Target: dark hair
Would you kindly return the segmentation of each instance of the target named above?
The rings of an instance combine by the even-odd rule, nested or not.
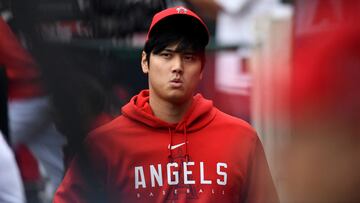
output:
[[[177,52],[182,52],[190,50],[195,52],[200,56],[202,64],[202,68],[205,64],[205,48],[207,44],[207,32],[199,22],[194,20],[193,17],[185,16],[171,16],[163,20],[153,27],[148,40],[145,44],[143,51],[147,54],[146,59],[149,64],[151,53],[157,54],[164,50],[166,47],[175,43],[179,43],[176,49]]]

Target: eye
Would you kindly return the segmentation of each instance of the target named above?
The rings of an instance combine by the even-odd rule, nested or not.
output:
[[[190,62],[194,61],[198,58],[194,55],[192,54],[185,54],[187,55],[183,55],[185,56],[183,57],[185,61]]]
[[[167,52],[163,52],[159,54],[161,55],[160,56],[164,58],[171,58],[172,54]]]

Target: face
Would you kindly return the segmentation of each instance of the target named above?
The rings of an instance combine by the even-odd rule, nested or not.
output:
[[[192,99],[193,94],[198,84],[202,77],[201,59],[199,55],[192,51],[176,52],[177,44],[167,46],[164,50],[157,54],[151,53],[149,64],[146,58],[146,53],[143,51],[142,58],[142,68],[143,72],[148,74],[150,94],[154,97],[173,103],[181,104]]]

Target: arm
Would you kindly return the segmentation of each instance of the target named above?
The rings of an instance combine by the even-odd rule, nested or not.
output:
[[[42,95],[42,89],[40,86],[40,73],[30,55],[22,46],[10,28],[0,15],[0,66],[4,64],[8,80],[8,98],[10,98],[9,107],[9,126],[12,145],[14,146],[18,144],[27,142],[41,133],[38,133],[49,126],[51,120],[49,103],[46,98],[40,98],[29,100],[28,97],[15,100],[11,100],[13,95],[19,95],[19,93],[28,95],[33,93],[35,98]]]
[[[58,188],[55,194],[53,201],[53,203],[63,203],[72,202],[83,203],[88,202],[89,198],[88,195],[90,194],[91,186],[87,183],[86,179],[82,173],[80,172],[83,171],[81,166],[78,162],[78,158],[77,158],[72,161],[72,162],[66,173],[66,174],[62,182]]]
[[[63,203],[74,202],[78,203],[97,202],[107,202],[105,192],[107,185],[107,158],[105,154],[104,149],[106,150],[107,146],[99,144],[99,140],[87,139],[85,143],[86,147],[85,151],[83,146],[82,149],[79,149],[77,156],[73,159],[68,169],[62,182],[58,188],[55,194],[54,198],[53,203]]]
[[[244,191],[242,196],[244,197],[241,202],[252,203],[261,203],[265,202],[270,203],[278,203],[279,201],[278,197],[270,172],[265,155],[262,145],[259,139],[256,136],[256,139],[253,150],[250,156],[247,176],[245,182],[246,187]]]
[[[19,41],[16,36],[0,15],[0,61],[1,65],[5,65],[8,76],[11,79],[35,79],[39,78],[40,74],[39,70],[38,70],[34,61],[29,53],[24,49]]]

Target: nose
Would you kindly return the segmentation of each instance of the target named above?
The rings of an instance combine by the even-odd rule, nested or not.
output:
[[[172,69],[171,68],[172,73],[182,74],[183,72],[183,66],[182,59],[180,55],[181,54],[176,54],[176,57],[173,58]]]

